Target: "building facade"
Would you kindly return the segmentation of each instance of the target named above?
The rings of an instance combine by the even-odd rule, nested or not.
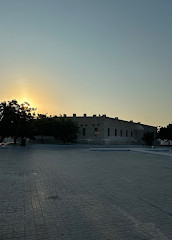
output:
[[[73,117],[66,117],[71,119],[75,122],[76,122],[79,128],[79,131],[77,141],[78,143],[97,144],[143,144],[143,134],[149,132],[153,132],[156,136],[157,128],[152,126],[141,124],[140,122],[136,123],[132,121],[127,121],[121,120],[117,118],[112,118],[105,116],[107,115],[98,116],[94,115],[92,116],[88,116],[85,114],[82,116],[76,116],[76,114],[73,114]]]

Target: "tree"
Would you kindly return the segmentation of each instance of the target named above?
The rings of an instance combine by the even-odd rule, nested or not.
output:
[[[12,101],[4,102],[0,103],[0,130],[1,140],[2,142],[4,138],[7,137],[14,135],[14,131],[16,123],[18,118],[18,114],[19,108],[20,107],[17,102],[18,101],[13,100]]]
[[[146,132],[148,133],[144,133],[143,138],[143,140],[147,147],[148,146],[152,146],[153,145],[154,137],[154,133],[152,132]]]
[[[43,138],[44,140],[44,136],[51,136],[51,130],[50,132],[51,125],[50,127],[51,123],[51,122],[49,118],[46,114],[38,114],[38,116],[36,120],[35,121],[36,131],[36,135],[40,135],[41,137],[41,143],[45,142],[44,141]]]
[[[77,124],[70,119],[68,119],[64,117],[60,117],[57,121],[56,119],[56,124],[54,124],[54,137],[59,140],[63,142],[64,144],[67,143],[71,142],[71,143],[75,142],[77,138],[78,128]]]
[[[170,125],[167,125],[167,127],[161,127],[157,135],[157,137],[163,140],[165,139],[168,140],[172,140],[172,124],[168,124]]]
[[[35,124],[37,131],[36,130],[36,135],[40,135],[41,137],[41,143],[45,142],[44,141],[44,136],[52,136],[56,139],[63,142],[64,144],[67,143],[71,142],[71,143],[76,141],[77,137],[78,128],[75,122],[74,122],[70,119],[66,119],[68,118],[53,116],[55,117],[48,117],[47,115],[39,114],[38,115],[38,116],[36,120],[35,119]]]
[[[30,108],[28,103],[24,103],[20,105],[18,103],[15,99],[11,101],[5,102],[0,103],[0,132],[1,140],[2,142],[5,137],[13,137],[15,145],[17,140],[20,136],[21,140],[21,144],[25,145],[25,140],[23,140],[27,137],[31,137],[33,134],[33,129],[31,126],[32,122],[34,118],[34,114],[31,112],[35,110],[34,108]]]

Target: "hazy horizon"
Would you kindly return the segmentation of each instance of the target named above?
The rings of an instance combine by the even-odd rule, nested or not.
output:
[[[122,120],[138,122],[155,126],[165,126],[172,122],[171,106],[172,98],[171,90],[172,86],[172,47],[172,31],[171,27],[172,19],[172,2],[168,0],[147,0],[143,1],[131,0],[97,0],[93,1],[75,0],[29,0],[0,0],[0,79],[1,86],[0,91],[0,102],[15,99],[20,103],[27,101],[41,114],[55,115],[66,114],[70,117],[74,113],[81,117],[85,112],[88,116],[94,115],[105,114],[109,117],[117,117]]]

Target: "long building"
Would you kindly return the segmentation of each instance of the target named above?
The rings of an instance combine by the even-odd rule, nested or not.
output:
[[[65,114],[64,116],[71,119],[76,122],[79,128],[79,130],[77,142],[79,143],[102,144],[143,144],[143,134],[148,132],[152,133],[156,136],[157,129],[156,127],[134,122],[132,121],[127,121],[121,120],[116,117],[114,118],[108,117],[105,115],[101,115],[97,116],[95,115],[91,116],[87,116],[85,113],[83,116],[77,116],[74,113],[72,117],[67,117]]]

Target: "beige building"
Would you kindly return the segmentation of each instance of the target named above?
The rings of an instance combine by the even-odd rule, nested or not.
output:
[[[106,117],[106,115],[98,116],[94,115],[92,116],[88,116],[85,114],[82,116],[76,116],[76,114],[73,114],[73,117],[68,117],[68,118],[72,119],[78,124],[79,130],[77,142],[79,143],[102,144],[143,144],[143,142],[142,138],[144,133],[149,132],[153,132],[155,136],[157,129],[158,128],[151,126],[145,125],[140,123],[136,123],[132,121],[127,122],[129,121],[119,120],[117,117],[115,118]]]

